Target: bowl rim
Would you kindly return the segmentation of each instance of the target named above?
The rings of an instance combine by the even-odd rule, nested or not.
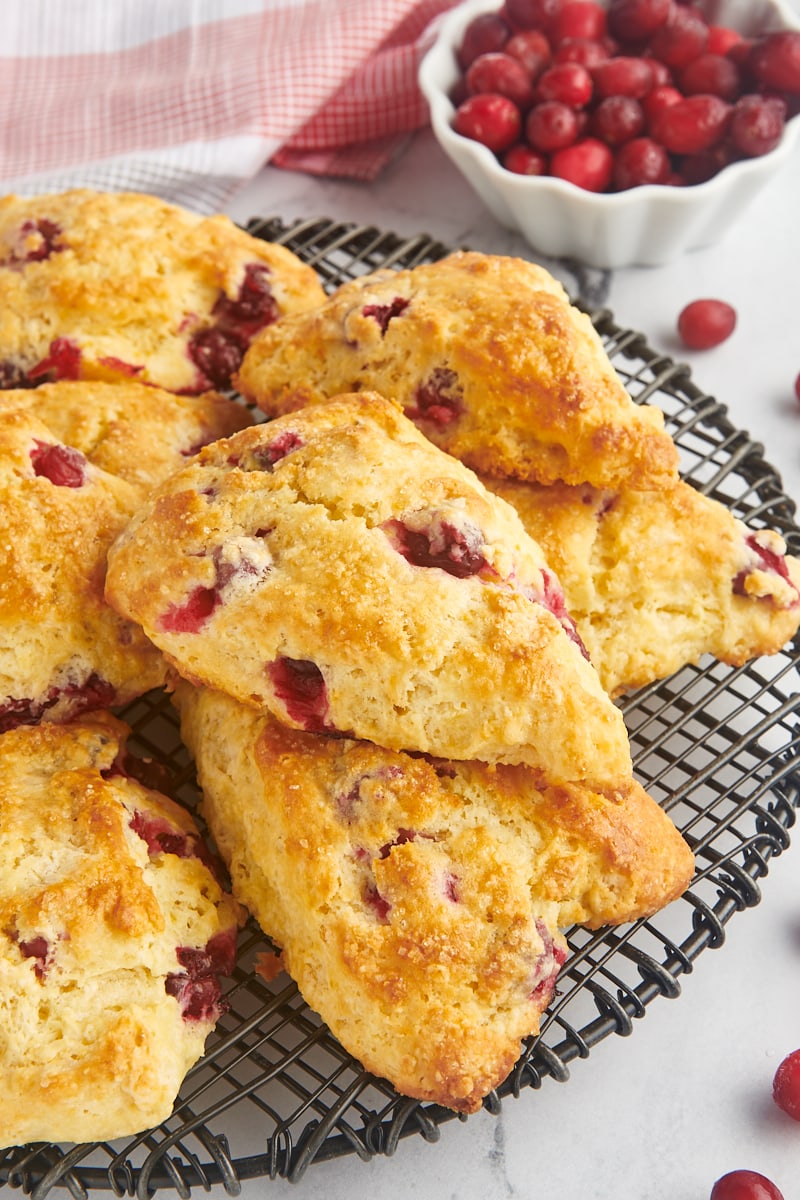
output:
[[[665,202],[677,207],[693,205],[699,199],[713,196],[737,181],[761,176],[773,168],[778,169],[792,153],[800,135],[800,112],[787,121],[781,142],[767,154],[735,160],[705,182],[679,187],[662,184],[646,184],[617,192],[590,192],[568,181],[550,175],[528,176],[506,170],[488,147],[455,131],[451,125],[455,107],[446,90],[460,77],[454,50],[468,22],[481,13],[499,11],[502,0],[464,0],[442,16],[434,40],[422,59],[418,71],[418,84],[429,106],[431,125],[439,143],[450,146],[462,159],[465,154],[473,159],[475,168],[500,188],[511,193],[550,190],[568,200],[579,200],[611,210],[650,200]],[[782,0],[767,0],[764,7],[773,11],[783,25],[777,27],[800,31],[800,17]]]

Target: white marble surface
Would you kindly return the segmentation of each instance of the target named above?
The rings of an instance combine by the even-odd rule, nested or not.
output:
[[[244,1200],[266,1197],[391,1200],[415,1196],[446,1200],[703,1200],[720,1174],[741,1166],[760,1171],[774,1180],[787,1200],[800,1198],[800,1125],[784,1117],[771,1101],[771,1078],[781,1058],[800,1045],[800,851],[794,847],[773,863],[758,907],[732,919],[724,947],[702,954],[676,1001],[657,1000],[628,1039],[608,1038],[584,1061],[577,1062],[566,1085],[546,1080],[542,1089],[505,1103],[500,1118],[485,1114],[444,1126],[436,1145],[415,1137],[403,1142],[394,1157],[364,1163],[354,1158],[312,1166],[299,1184],[261,1180],[244,1184]],[[734,422],[764,444],[789,493],[800,500],[800,408],[792,390],[800,367],[800,154],[762,194],[724,242],[664,267],[591,274],[589,283],[621,323],[643,331],[652,345],[691,364],[695,382],[729,407]],[[372,224],[404,234],[427,232],[452,245],[538,257],[493,221],[441,154],[429,134],[422,133],[376,184],[368,185],[314,179],[267,169],[228,207],[234,218],[324,216]],[[715,350],[689,355],[676,344],[675,321],[682,305],[703,295],[724,298],[738,309],[735,336]]]

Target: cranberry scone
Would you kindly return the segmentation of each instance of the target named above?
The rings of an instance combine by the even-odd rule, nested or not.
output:
[[[58,379],[140,380],[175,392],[194,393],[227,386],[253,335],[283,315],[318,305],[325,296],[315,272],[285,248],[250,236],[222,215],[203,217],[148,195],[133,193],[110,194],[80,189],[30,198],[9,196],[0,199],[0,387],[34,386]]]
[[[666,813],[632,780],[616,791],[597,792],[579,785],[547,786],[528,768],[451,762],[389,751],[372,744],[292,730],[218,692],[181,682],[176,691],[183,739],[196,758],[205,816],[231,873],[233,892],[282,951],[281,960],[311,1008],[318,1012],[344,1047],[372,1073],[390,1080],[401,1093],[463,1112],[476,1111],[485,1095],[505,1079],[520,1055],[522,1038],[536,1033],[567,952],[561,929],[577,921],[593,926],[627,921],[659,909],[686,889],[693,872],[693,856]]]
[[[721,504],[684,483],[659,492],[603,491],[589,487],[540,487],[515,481],[484,478],[485,485],[515,506],[531,536],[538,541],[561,581],[568,609],[607,691],[615,695],[660,679],[708,654],[737,667],[753,657],[778,652],[796,633],[800,624],[800,561],[786,554],[786,544],[776,531],[750,529]]]
[[[658,409],[634,403],[623,387],[588,316],[572,305],[562,285],[541,267],[521,259],[459,251],[438,262],[400,271],[384,270],[347,282],[314,312],[290,316],[254,339],[235,380],[240,391],[272,417],[350,390],[373,389],[400,402],[407,416],[436,444],[477,471],[549,483],[556,480],[657,489],[677,480],[678,454]]]
[[[620,712],[605,695],[564,607],[559,584],[512,507],[486,490],[473,473],[430,443],[394,404],[373,393],[351,394],[248,429],[208,446],[152,493],[109,551],[106,596],[118,612],[138,624],[183,677],[215,687],[296,727],[350,734],[395,749],[411,749],[453,758],[527,762],[546,771],[552,780],[591,779],[608,784],[630,775],[630,748]]]
[[[233,971],[241,909],[219,883],[210,857],[189,814],[169,798],[140,784],[130,773],[134,766],[124,747],[128,729],[108,714],[92,714],[73,724],[24,727],[0,735],[0,1076],[0,1148],[35,1141],[81,1142],[127,1137],[167,1119],[185,1074],[199,1057],[222,1009],[220,976]]]

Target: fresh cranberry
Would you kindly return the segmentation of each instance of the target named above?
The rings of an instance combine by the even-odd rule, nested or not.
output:
[[[661,145],[646,137],[632,139],[620,147],[616,153],[614,160],[612,181],[615,189],[619,191],[642,185],[666,183],[670,170],[670,159]]]
[[[281,657],[267,665],[267,672],[277,697],[284,706],[290,719],[306,730],[317,732],[333,729],[327,720],[328,710],[328,697],[324,678],[318,666],[313,661]]]
[[[531,105],[533,98],[533,88],[531,80],[523,65],[514,57],[504,52],[494,52],[477,57],[470,66],[466,74],[467,87],[470,94],[495,93],[506,97],[523,110]]]
[[[537,98],[541,101],[556,101],[576,109],[585,107],[590,101],[593,90],[592,76],[586,68],[575,62],[556,63],[542,73],[537,84]]]
[[[549,154],[570,146],[576,141],[579,130],[579,121],[575,110],[562,102],[551,100],[535,105],[527,115],[525,127],[526,138],[532,147],[543,154]]]
[[[510,28],[498,13],[483,13],[474,18],[465,29],[457,54],[458,61],[462,70],[466,70],[474,59],[480,55],[502,49],[510,35]]]
[[[607,21],[609,33],[621,43],[636,44],[646,41],[667,21],[671,6],[671,0],[609,0]]]
[[[618,95],[606,97],[593,112],[591,120],[591,132],[612,147],[617,147],[641,134],[645,124],[644,112],[641,103],[632,97]]]
[[[714,299],[699,299],[684,307],[678,318],[678,332],[685,346],[691,349],[699,350],[712,348],[722,343],[733,333],[736,323],[736,311],[731,305],[723,301]]]
[[[502,165],[508,170],[516,174],[538,176],[546,174],[548,167],[547,159],[541,154],[523,143],[518,143],[503,154]]]
[[[783,1060],[776,1071],[773,1082],[773,1097],[775,1102],[784,1112],[795,1120],[800,1121],[800,1050],[796,1050]]]
[[[709,24],[708,31],[707,52],[726,56],[732,48],[743,41],[741,33],[728,27],[714,24]]]
[[[373,318],[379,326],[383,336],[386,332],[390,321],[401,314],[408,307],[410,300],[400,297],[395,297],[390,303],[383,305],[366,305],[362,311],[364,317]]]
[[[535,81],[541,73],[551,62],[552,56],[550,44],[545,34],[538,30],[524,30],[513,35],[504,46],[505,53],[514,58],[522,65],[531,81]]]
[[[682,93],[676,88],[669,85],[656,86],[642,99],[642,106],[648,123],[652,122],[657,112],[682,100]]]
[[[703,94],[713,94],[727,101],[733,101],[740,93],[741,83],[739,70],[730,58],[705,52],[689,62],[679,73],[679,84],[684,95]]]
[[[189,356],[201,373],[203,385],[223,389],[230,387],[231,379],[241,364],[247,345],[237,332],[210,326],[195,333],[189,342],[188,349]]]
[[[611,59],[595,68],[593,75],[596,96],[600,99],[615,95],[625,95],[639,100],[651,90],[653,82],[652,68],[646,59],[623,55]]]
[[[412,529],[406,524],[394,518],[381,525],[395,550],[414,566],[441,569],[457,578],[466,578],[480,573],[487,565],[482,549],[484,544],[483,533],[475,526],[466,523],[459,529],[450,522],[433,517],[427,529]]]
[[[82,356],[79,348],[70,338],[60,337],[53,340],[50,344],[47,356],[28,371],[28,379],[40,381],[78,380],[80,376],[81,360]]]
[[[523,122],[519,109],[508,97],[490,93],[469,96],[457,109],[453,121],[453,127],[457,133],[477,141],[496,153],[501,152],[518,140]]]
[[[596,138],[588,137],[554,153],[551,159],[551,175],[566,180],[586,190],[594,192],[604,192],[610,184],[613,166],[612,150]]]
[[[547,31],[552,27],[562,6],[562,0],[506,0],[505,9],[511,22],[515,29],[526,29],[535,28]]]
[[[221,295],[211,311],[217,327],[233,330],[248,341],[261,329],[277,320],[280,314],[278,306],[273,296],[269,279],[271,273],[269,267],[262,263],[249,263],[245,269],[244,278],[236,298]]]
[[[596,67],[609,60],[609,52],[602,42],[579,38],[573,38],[562,41],[554,54],[554,62],[559,63],[573,62],[585,67],[589,72],[593,72]]]
[[[566,39],[579,38],[596,41],[602,38],[606,32],[606,10],[593,0],[569,0],[559,11],[554,21],[551,32],[552,44],[557,45]]]
[[[665,63],[674,70],[679,70],[693,59],[705,52],[708,40],[708,26],[697,9],[686,4],[676,4],[671,6],[666,22],[657,29],[650,40],[648,49],[650,54]]]
[[[434,370],[429,378],[417,386],[414,395],[414,403],[405,408],[405,416],[416,422],[428,422],[441,428],[450,424],[458,418],[463,410],[462,401],[462,392],[456,373],[449,368],[439,367]]]
[[[728,1173],[716,1181],[711,1191],[710,1200],[783,1200],[783,1195],[775,1185],[763,1175],[749,1170],[736,1170]]]
[[[786,106],[781,99],[774,97],[749,95],[740,98],[734,107],[730,128],[730,140],[739,152],[748,157],[755,157],[768,153],[780,143],[784,131]]]
[[[800,93],[800,31],[785,30],[771,33],[758,40],[750,52],[747,62],[749,70],[758,83],[770,89],[792,93]]]
[[[33,448],[30,452],[30,459],[36,476],[48,479],[53,485],[77,489],[85,484],[87,461],[83,454],[72,447],[60,444],[51,444],[35,439]]]
[[[695,95],[683,99],[679,102],[668,106],[655,113],[650,123],[650,132],[653,138],[663,144],[667,151],[674,154],[697,154],[705,151],[716,145],[724,136],[732,111],[731,106],[717,96]]]
[[[680,172],[683,182],[688,185],[695,185],[704,183],[718,175],[720,171],[734,160],[735,156],[731,147],[725,141],[709,149],[698,154],[684,156],[680,162]]]

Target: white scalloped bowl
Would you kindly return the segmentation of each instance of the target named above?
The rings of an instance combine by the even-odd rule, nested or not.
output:
[[[788,122],[781,144],[768,154],[731,164],[705,183],[683,187],[648,185],[613,194],[594,194],[556,177],[518,175],[503,168],[488,148],[455,132],[451,124],[455,110],[448,94],[460,75],[455,53],[467,24],[480,13],[500,9],[499,0],[467,0],[445,15],[434,43],[421,64],[418,81],[429,105],[432,128],[440,146],[500,223],[521,233],[533,248],[551,257],[570,257],[599,268],[665,264],[686,252],[719,241],[739,218],[753,197],[773,179],[795,150],[800,134],[800,114]],[[800,22],[781,0],[711,0],[701,5],[708,19],[751,36],[784,28],[800,29]]]

